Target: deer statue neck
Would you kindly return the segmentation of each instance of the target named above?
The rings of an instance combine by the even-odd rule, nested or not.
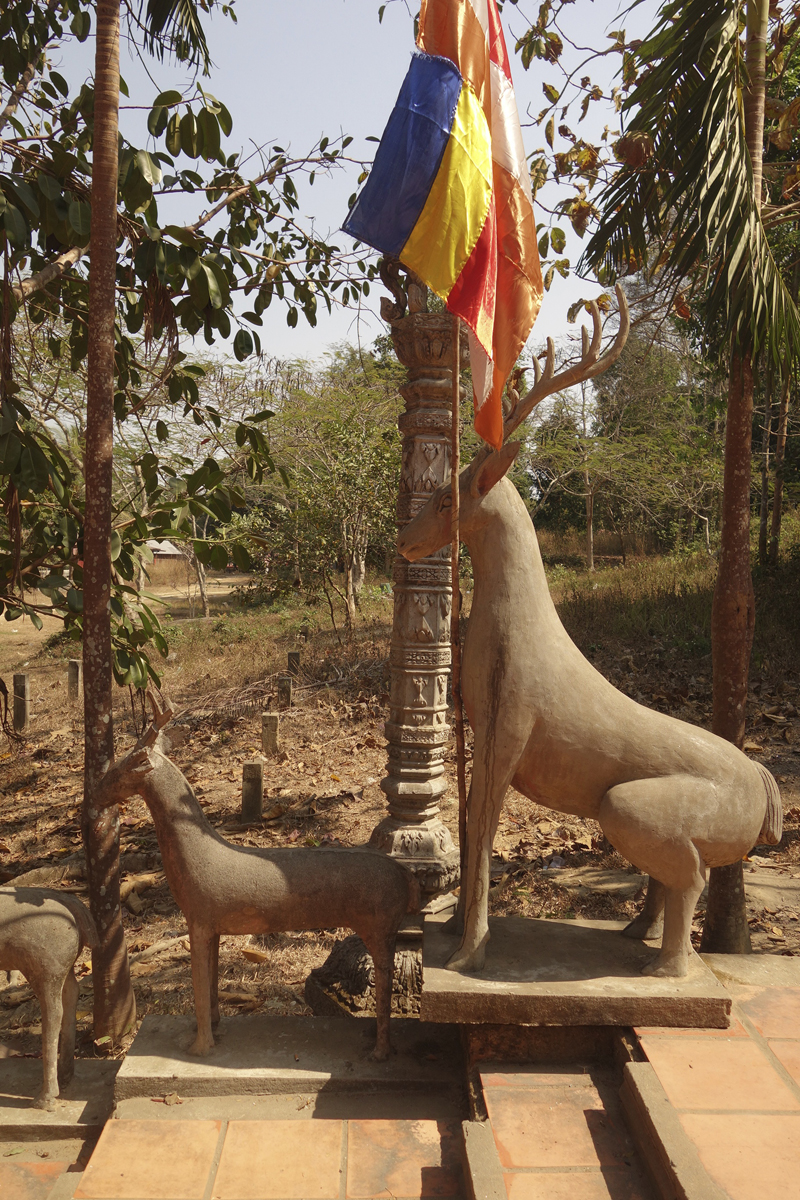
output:
[[[181,877],[193,876],[208,869],[210,860],[217,859],[230,848],[208,821],[199,804],[191,786],[177,766],[156,747],[148,752],[152,769],[145,774],[137,786],[152,815],[165,869],[172,865]]]
[[[495,485],[482,501],[472,521],[462,527],[462,539],[469,548],[473,566],[474,582],[473,614],[484,609],[488,603],[495,611],[501,610],[515,616],[522,612],[543,632],[546,627],[561,627],[550,593],[532,520],[516,488],[505,477]]]

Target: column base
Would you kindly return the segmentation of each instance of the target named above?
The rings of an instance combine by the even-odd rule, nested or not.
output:
[[[390,816],[380,822],[372,832],[369,844],[397,859],[417,876],[424,898],[448,891],[458,885],[460,870],[459,852],[448,829],[438,817],[417,824],[403,823]]]

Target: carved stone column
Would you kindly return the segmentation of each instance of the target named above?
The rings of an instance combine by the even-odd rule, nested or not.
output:
[[[447,786],[443,763],[451,729],[447,722],[447,689],[450,665],[450,616],[452,597],[448,546],[431,557],[412,564],[398,555],[394,564],[394,617],[390,658],[391,678],[390,714],[386,727],[388,746],[388,773],[380,785],[388,800],[388,816],[374,829],[370,843],[402,860],[417,876],[425,893],[432,894],[447,890],[458,881],[458,850],[440,816],[439,802]],[[397,515],[399,530],[420,510],[449,473],[450,457],[452,366],[452,316],[426,312],[423,290],[409,285],[410,315],[390,319],[394,349],[409,375],[401,391],[407,408],[398,420],[403,440]]]
[[[416,874],[426,900],[458,883],[460,854],[441,818],[439,804],[447,786],[443,763],[451,730],[446,719],[450,660],[449,625],[452,596],[448,546],[429,558],[410,564],[398,554],[394,563],[394,620],[390,655],[391,677],[387,775],[380,784],[388,800],[388,813],[371,834],[370,844],[399,859]],[[401,284],[399,264],[384,261],[380,277],[398,302],[381,301],[382,314],[390,325],[396,354],[407,370],[407,384],[400,389],[407,407],[398,422],[404,440],[397,506],[398,527],[402,529],[450,472],[452,371],[452,316],[427,312],[427,291],[413,274],[407,278],[407,295]],[[352,937],[336,945],[324,965],[312,972],[305,984],[306,999],[316,1015],[374,1015],[374,978],[371,960],[360,939]],[[409,917],[399,932],[393,979],[392,1012],[406,1016],[419,1012],[422,975],[422,923],[420,917]],[[468,362],[466,339],[462,339],[462,369]]]

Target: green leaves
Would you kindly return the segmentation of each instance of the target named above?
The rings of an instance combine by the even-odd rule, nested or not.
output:
[[[235,336],[233,346],[235,356],[238,361],[242,361],[254,352],[253,337],[247,329],[240,329]]]
[[[647,145],[648,152],[640,166],[624,165],[599,198],[602,217],[580,264],[612,276],[642,269],[659,270],[664,285],[704,273],[706,333],[710,338],[751,347],[754,353],[766,348],[776,362],[800,352],[800,318],[773,256],[753,196],[753,175],[745,139],[741,96],[745,85],[737,6],[723,0],[691,0],[664,5],[656,30],[637,52],[646,69],[623,104],[623,113],[631,116],[626,128],[626,141]]]

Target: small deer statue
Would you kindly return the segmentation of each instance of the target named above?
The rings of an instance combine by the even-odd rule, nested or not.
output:
[[[730,743],[705,730],[644,707],[615,689],[580,653],[561,624],[550,595],[533,524],[518,491],[505,477],[521,445],[513,442],[494,452],[485,446],[459,477],[460,537],[469,546],[474,575],[474,595],[464,650],[462,682],[465,707],[474,732],[473,772],[468,800],[466,870],[456,921],[462,940],[446,965],[456,971],[480,971],[488,938],[488,901],[491,849],[508,785],[532,800],[555,810],[597,820],[616,849],[650,876],[643,912],[623,931],[632,937],[655,937],[664,926],[660,954],[644,968],[646,974],[677,977],[687,974],[692,915],[709,867],[732,864],[758,842],[776,844],[781,837],[782,807],[774,777]],[[591,305],[594,329],[591,345],[584,327],[582,358],[576,366],[555,375],[553,345],[531,391],[517,403],[503,424],[506,439],[544,397],[598,375],[617,359],[627,338],[629,319],[624,292],[617,286],[621,323],[614,343],[602,357],[599,310]],[[412,562],[431,555],[451,541],[452,483],[439,488],[399,536],[399,551]]]
[[[73,968],[81,949],[96,946],[97,932],[90,913],[75,897],[48,889],[9,886],[0,889],[0,970],[22,972],[39,1001],[42,1014],[42,1038],[43,1084],[34,1106],[51,1111],[55,1109],[60,1086],[65,1086],[73,1076],[76,1029],[76,1009],[80,990]]]
[[[378,1037],[373,1057],[380,1062],[389,1056],[391,993],[396,933],[406,913],[419,911],[419,890],[415,877],[396,861],[369,849],[252,848],[235,846],[224,840],[208,822],[186,778],[158,747],[159,731],[173,715],[168,705],[160,709],[149,692],[155,718],[133,749],[104,776],[101,802],[104,807],[140,793],[152,814],[168,885],[189,926],[197,1036],[189,1052],[205,1056],[214,1046],[212,1026],[218,1023],[218,955],[220,934],[253,934],[348,927],[361,937],[374,961]]]

